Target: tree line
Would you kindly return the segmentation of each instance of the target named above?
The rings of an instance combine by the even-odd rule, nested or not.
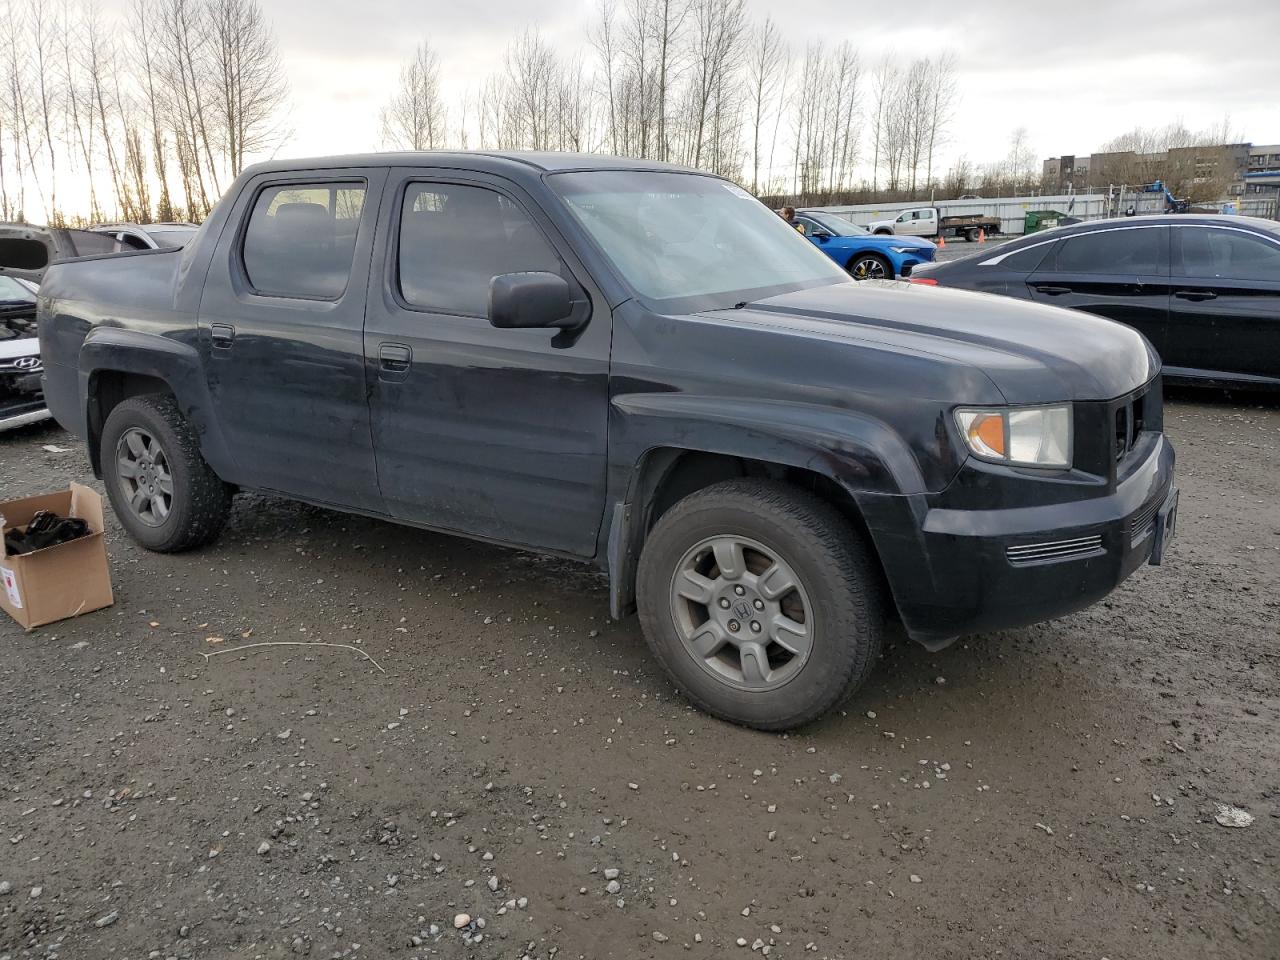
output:
[[[281,119],[288,92],[274,35],[257,0],[133,0],[124,19],[108,22],[95,3],[72,0],[12,0],[0,21],[0,217],[7,221],[41,220],[54,225],[119,218],[130,221],[202,220],[228,184],[252,158],[274,148],[286,134]],[[60,189],[77,177],[88,182],[88,210],[66,211]]]
[[[744,0],[602,0],[588,26],[586,46],[569,54],[554,48],[532,27],[512,39],[495,70],[476,89],[449,102],[441,82],[441,61],[431,38],[422,39],[382,111],[382,144],[391,149],[482,148],[601,152],[678,163],[729,176],[758,194],[796,196],[810,203],[858,187],[858,171],[870,166],[873,188],[918,192],[937,182],[939,153],[946,144],[958,97],[955,58],[950,54],[905,60],[889,54],[870,68],[853,44],[815,42],[796,49],[773,19],[753,20]]]
[[[1013,130],[1003,159],[979,165],[960,155],[944,167],[959,99],[956,58],[948,50],[913,59],[889,53],[870,58],[847,40],[794,44],[774,19],[751,17],[746,0],[600,0],[577,49],[556,48],[533,26],[514,35],[484,79],[467,92],[446,88],[436,38],[424,37],[402,68],[380,112],[380,146],[390,149],[518,149],[602,152],[689,165],[730,177],[774,205],[926,199],[975,192],[986,196],[1019,195],[1041,189],[1039,166],[1025,129]],[[270,154],[286,141],[289,95],[275,35],[259,0],[132,0],[121,17],[106,19],[94,0],[9,0],[0,28],[0,218],[10,221],[201,220],[247,162]],[[1111,146],[1132,143],[1139,153],[1189,139],[1184,130],[1135,131]],[[66,186],[88,183],[88,198],[65,206]]]

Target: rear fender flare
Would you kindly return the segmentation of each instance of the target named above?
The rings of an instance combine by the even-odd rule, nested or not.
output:
[[[201,453],[212,468],[225,480],[235,473],[234,462],[221,432],[211,399],[199,353],[193,345],[161,335],[116,327],[95,327],[87,335],[79,353],[78,370],[80,394],[84,401],[85,435],[91,439],[90,449],[95,473],[101,473],[96,441],[105,417],[99,405],[98,386],[101,376],[106,373],[136,374],[163,381],[177,400],[181,412],[195,428],[201,440]]]

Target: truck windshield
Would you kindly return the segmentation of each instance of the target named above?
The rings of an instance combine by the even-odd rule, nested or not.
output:
[[[794,290],[849,281],[844,272],[774,213],[737,186],[708,176],[651,171],[600,171],[557,174],[547,179],[636,294],[667,312],[689,312],[728,307]]]

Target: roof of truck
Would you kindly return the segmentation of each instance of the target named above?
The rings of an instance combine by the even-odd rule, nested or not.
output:
[[[555,172],[597,170],[646,170],[697,173],[703,171],[659,161],[620,157],[603,154],[544,151],[410,151],[406,152],[379,152],[322,157],[272,160],[255,165],[245,172],[280,172],[341,167],[430,166],[493,171],[519,169],[531,172]]]

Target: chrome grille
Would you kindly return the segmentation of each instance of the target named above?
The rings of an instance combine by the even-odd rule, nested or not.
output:
[[[1072,539],[1006,547],[1006,556],[1011,565],[1018,566],[1073,560],[1103,553],[1101,533],[1090,536]]]

